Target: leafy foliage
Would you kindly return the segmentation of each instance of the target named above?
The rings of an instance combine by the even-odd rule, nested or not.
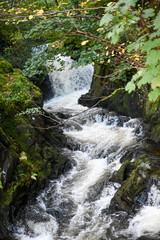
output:
[[[112,81],[117,81],[121,80],[127,83],[126,90],[130,92],[138,87],[143,89],[146,84],[149,94],[150,100],[154,100],[159,97],[159,73],[160,65],[159,61],[160,49],[160,14],[158,11],[158,1],[118,0],[119,1],[101,0],[89,0],[85,1],[81,0],[52,1],[48,0],[44,1],[33,1],[29,0],[18,3],[15,1],[2,2],[0,6],[1,16],[1,20],[6,27],[12,26],[16,29],[16,33],[13,38],[16,41],[6,49],[6,53],[11,54],[10,46],[14,53],[15,51],[13,45],[18,47],[17,43],[23,39],[30,47],[28,54],[23,62],[25,76],[33,77],[46,71],[45,65],[47,59],[51,59],[55,55],[60,54],[65,56],[69,55],[77,61],[77,65],[84,65],[89,63],[100,64],[107,62],[112,70],[108,77]],[[34,44],[40,45],[47,44],[48,48],[36,54],[31,54]],[[138,71],[134,76],[135,70]],[[33,44],[31,47],[31,41]]]
[[[160,38],[159,25],[160,13],[157,13],[157,6],[153,4],[153,7],[148,8],[149,4],[148,1],[146,5],[144,10],[141,5],[137,5],[138,1],[134,0],[126,1],[120,0],[116,3],[110,3],[107,7],[105,11],[106,13],[101,20],[100,25],[107,25],[107,27],[110,27],[110,31],[107,37],[111,39],[111,43],[116,44],[123,39],[124,34],[129,30],[130,30],[132,34],[132,29],[136,27],[136,33],[134,42],[126,41],[128,53],[132,52],[132,59],[135,54],[138,60],[142,59],[142,64],[136,63],[138,72],[133,76],[130,82],[126,85],[126,89],[129,93],[136,89],[136,85],[139,89],[140,88],[147,84],[151,85],[151,90],[149,94],[149,100],[156,100],[160,95],[160,72],[159,74],[160,66]],[[132,60],[134,64],[136,58]]]

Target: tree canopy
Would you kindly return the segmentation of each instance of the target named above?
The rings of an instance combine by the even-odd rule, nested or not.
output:
[[[0,32],[2,37],[1,42],[2,55],[16,67],[21,67],[26,75],[30,77],[44,72],[47,59],[53,59],[54,56],[60,54],[64,56],[70,56],[77,61],[75,65],[85,65],[89,63],[96,64],[105,64],[109,65],[111,69],[115,70],[105,77],[111,81],[117,81],[120,79],[125,82],[127,92],[136,91],[137,88],[141,88],[144,93],[148,95],[150,100],[156,100],[160,95],[160,15],[159,10],[160,4],[159,0],[150,0],[146,1],[142,0],[119,0],[115,1],[105,0],[62,0],[37,0],[33,1],[29,0],[10,0],[10,1],[0,1]],[[33,47],[36,47],[36,54],[33,54]]]

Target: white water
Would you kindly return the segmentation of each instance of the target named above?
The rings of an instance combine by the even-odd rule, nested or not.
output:
[[[134,218],[130,220],[129,224],[129,228],[127,229],[127,233],[132,234],[134,239],[137,239],[137,237],[148,235],[156,237],[154,236],[159,233],[160,229],[160,190],[154,185],[153,185],[148,195],[148,201],[147,205],[142,207],[138,213],[136,214]],[[156,239],[158,240],[159,238],[157,235]]]
[[[68,143],[72,146],[74,150],[64,149],[65,154],[67,154],[73,165],[72,169],[58,179],[51,181],[49,187],[37,197],[36,204],[28,205],[25,211],[22,219],[17,226],[16,238],[20,240],[112,240],[135,239],[147,231],[152,228],[152,232],[157,233],[160,228],[160,208],[149,206],[144,207],[130,222],[128,230],[116,232],[116,228],[125,229],[125,222],[120,220],[122,214],[116,215],[106,213],[111,200],[120,185],[110,181],[113,172],[119,169],[121,165],[120,161],[121,157],[125,154],[128,148],[138,144],[138,137],[135,132],[138,126],[140,130],[140,120],[134,119],[124,118],[123,121],[112,113],[108,113],[104,110],[95,108],[74,117],[64,124],[63,131],[68,139]],[[62,112],[73,116],[87,109],[87,108],[77,104],[77,99],[88,90],[94,69],[90,66],[76,70],[69,70],[71,61],[68,57],[66,60],[66,70],[62,72],[54,72],[50,74],[55,94],[55,98],[44,104],[44,110],[55,113]],[[156,213],[152,211],[149,216],[150,208],[157,209]],[[150,218],[154,219],[152,224],[148,221]],[[152,197],[152,202],[156,199]],[[158,220],[158,225],[154,224]],[[119,239],[118,234],[122,235]]]

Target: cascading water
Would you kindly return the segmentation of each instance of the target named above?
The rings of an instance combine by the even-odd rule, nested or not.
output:
[[[137,119],[132,119],[120,116],[119,117],[102,109],[95,108],[79,114],[88,108],[77,104],[77,99],[88,90],[92,78],[93,70],[91,65],[75,70],[69,70],[71,63],[70,58],[65,58],[65,70],[61,72],[53,71],[50,75],[50,79],[53,83],[55,98],[44,104],[44,109],[49,112],[53,112],[59,117],[59,112],[72,116],[62,127],[64,134],[67,136],[69,148],[63,149],[64,153],[68,155],[72,162],[72,169],[56,180],[52,180],[49,185],[37,198],[35,204],[27,205],[22,215],[22,218],[17,225],[15,229],[15,237],[19,240],[80,240],[116,240],[135,239],[143,234],[149,226],[139,229],[137,235],[135,235],[135,230],[144,217],[148,207],[142,209],[140,213],[128,223],[127,219],[127,215],[123,212],[112,214],[108,212],[110,202],[120,185],[111,181],[111,177],[114,171],[118,170],[121,165],[120,160],[129,148],[139,144],[139,138],[141,134],[141,122]],[[156,216],[159,216],[159,208]],[[160,227],[159,221],[157,226]],[[156,234],[158,229],[155,229]]]
[[[139,212],[135,215],[133,219],[130,220],[129,224],[129,228],[127,229],[127,233],[132,234],[134,238],[132,239],[138,239],[136,238],[142,236],[146,236],[150,235],[155,237],[153,238],[156,240],[160,239],[158,235],[158,234],[160,230],[160,191],[154,184],[151,188],[149,193],[148,194],[148,198],[147,205],[142,207]],[[136,232],[135,230],[136,228]]]

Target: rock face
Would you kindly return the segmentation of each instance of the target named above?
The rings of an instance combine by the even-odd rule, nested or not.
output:
[[[60,150],[65,144],[65,138],[60,130],[55,127],[55,120],[53,116],[50,116],[41,109],[42,103],[42,94],[39,89],[25,78],[22,74],[20,70],[13,69],[12,66],[3,59],[0,59],[0,76],[1,80],[0,85],[0,239],[10,239],[9,235],[10,223],[14,222],[15,220],[17,210],[29,199],[37,194],[37,192],[46,185],[50,177],[54,178],[64,171],[70,168],[70,164],[67,158],[62,155]]]

